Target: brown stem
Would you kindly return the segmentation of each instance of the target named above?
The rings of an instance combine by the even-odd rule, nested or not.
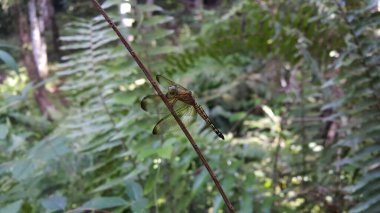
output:
[[[222,197],[230,213],[234,213],[235,211],[233,207],[225,193],[219,181],[200,150],[189,132],[178,116],[173,109],[166,97],[162,92],[159,87],[157,82],[155,81],[150,72],[145,66],[136,54],[132,48],[126,40],[122,35],[116,26],[111,20],[104,10],[101,7],[97,0],[92,0],[94,5],[103,16],[118,36],[131,55],[143,72],[157,93],[161,98],[180,127],[188,139],[194,149],[205,166],[214,182]]]

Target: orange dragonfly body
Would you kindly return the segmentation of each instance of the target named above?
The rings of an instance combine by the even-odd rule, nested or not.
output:
[[[180,117],[184,124],[190,124],[195,122],[198,113],[206,123],[220,138],[224,139],[223,135],[213,124],[203,109],[196,101],[191,91],[176,83],[160,75],[155,76],[162,87],[167,91],[165,95],[171,105],[176,113]],[[173,116],[169,114],[167,109],[160,97],[157,95],[148,95],[142,99],[141,104],[142,109],[146,111],[160,114],[163,113],[168,114],[157,122],[153,130],[153,134],[162,134],[178,126]]]

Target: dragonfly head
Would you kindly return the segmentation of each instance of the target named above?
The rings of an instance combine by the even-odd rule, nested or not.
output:
[[[176,85],[173,85],[169,86],[168,90],[168,94],[171,96],[173,96],[177,95],[178,91],[177,86]]]

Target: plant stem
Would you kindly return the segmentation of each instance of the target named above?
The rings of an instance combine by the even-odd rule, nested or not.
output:
[[[116,26],[111,20],[104,10],[101,7],[97,0],[92,0],[95,6],[118,36],[120,40],[124,45],[143,72],[157,93],[161,98],[180,127],[188,139],[194,149],[205,166],[219,191],[230,213],[234,213],[235,211],[233,207],[225,193],[219,181],[200,150],[198,146],[189,132],[183,123],[173,109],[166,97],[162,92],[159,87],[157,82],[155,81],[150,72],[145,66],[129,44],[126,40],[122,35]]]

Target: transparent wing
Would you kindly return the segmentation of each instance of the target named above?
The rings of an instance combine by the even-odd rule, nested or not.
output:
[[[149,95],[145,97],[144,97],[141,102],[141,108],[145,111],[155,114],[167,114],[170,112],[169,111],[159,95]],[[188,105],[181,101],[177,101],[177,99],[171,99],[170,98],[169,103],[173,105],[174,103],[173,109],[176,111],[183,108],[184,107]]]
[[[161,75],[156,75],[156,78],[159,83],[163,88],[164,86],[164,89],[168,89],[169,86],[176,85],[176,86],[185,90],[187,90],[186,88],[176,83]]]
[[[149,95],[145,97],[144,97],[141,102],[141,108],[145,111],[150,112],[156,114],[160,114],[169,112],[168,111],[168,110],[164,103],[158,95]]]
[[[153,130],[153,134],[157,135],[158,134],[162,134],[166,132],[172,131],[176,129],[180,129],[174,117],[170,114],[161,119],[156,125]],[[185,125],[191,124],[192,123],[196,120],[197,114],[197,113],[194,107],[190,105],[187,105],[182,108],[175,111]]]

